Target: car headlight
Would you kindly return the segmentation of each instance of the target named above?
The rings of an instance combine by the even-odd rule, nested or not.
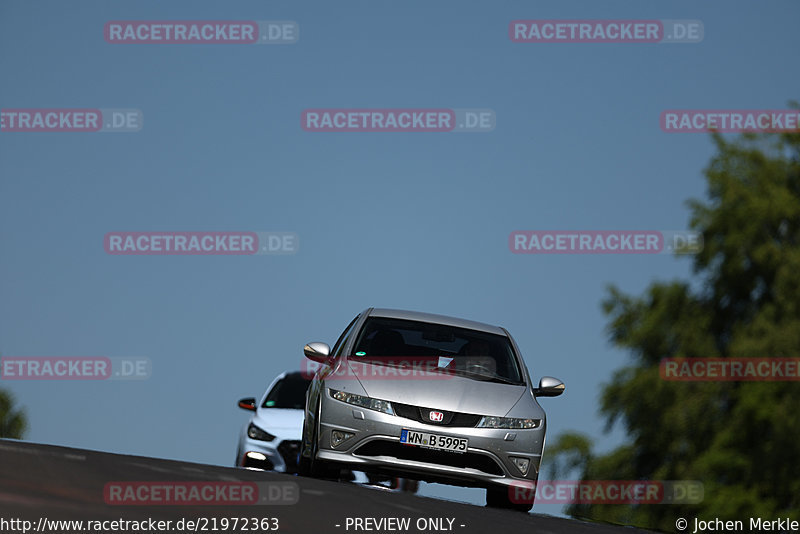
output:
[[[501,417],[483,416],[476,427],[481,428],[512,429],[531,429],[538,428],[541,424],[541,419],[531,419],[509,418]]]
[[[265,431],[254,424],[250,423],[247,430],[247,435],[252,439],[264,441],[273,441],[277,437]]]
[[[333,398],[340,401],[367,409],[373,410],[391,415],[395,415],[390,402],[384,400],[376,399],[364,396],[336,390],[330,389],[330,393]]]

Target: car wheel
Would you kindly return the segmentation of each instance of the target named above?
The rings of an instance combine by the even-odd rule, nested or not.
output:
[[[533,501],[527,502],[520,502],[516,499],[512,499],[510,496],[509,488],[505,487],[500,487],[496,488],[487,488],[486,493],[486,506],[489,507],[500,508],[514,510],[527,513],[533,508]]]

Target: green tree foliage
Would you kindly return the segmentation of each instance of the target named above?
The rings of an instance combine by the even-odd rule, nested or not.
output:
[[[8,438],[21,439],[27,427],[27,421],[24,412],[14,407],[14,403],[13,398],[10,393],[0,390],[0,438]]]
[[[692,229],[703,233],[704,249],[693,258],[696,281],[654,282],[641,297],[631,297],[610,286],[602,307],[609,318],[608,330],[613,344],[632,353],[632,364],[615,372],[611,383],[603,387],[600,410],[609,427],[621,422],[630,438],[627,444],[607,454],[593,455],[588,437],[572,433],[562,435],[547,452],[555,459],[551,475],[577,469],[584,480],[612,479],[697,480],[704,484],[704,500],[694,505],[643,505],[571,504],[567,512],[574,517],[635,525],[673,532],[675,518],[730,519],[800,517],[800,382],[678,382],[661,380],[658,363],[665,357],[800,357],[800,134],[787,134],[746,134],[731,142],[715,134],[716,153],[706,170],[708,200],[689,202]]]

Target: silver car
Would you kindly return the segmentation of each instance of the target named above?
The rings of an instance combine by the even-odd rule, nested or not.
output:
[[[298,371],[283,373],[275,378],[259,401],[254,398],[242,398],[237,405],[241,408],[250,411],[252,415],[239,433],[235,466],[277,471],[291,474],[297,472],[297,461],[300,445],[300,439],[303,422],[303,410],[306,393],[310,380],[304,373]]]
[[[533,504],[533,492],[518,490],[531,487],[537,480],[545,441],[546,417],[536,397],[558,396],[566,389],[562,382],[552,377],[542,377],[537,388],[532,385],[527,368],[511,335],[504,328],[445,316],[397,310],[369,308],[357,316],[344,331],[332,349],[325,343],[310,343],[304,347],[305,356],[317,364],[306,398],[299,470],[301,475],[335,479],[343,468],[449,484],[487,488],[487,505],[529,511]]]

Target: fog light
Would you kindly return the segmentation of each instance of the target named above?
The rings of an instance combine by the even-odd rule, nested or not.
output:
[[[530,461],[528,458],[516,457],[510,457],[512,462],[518,469],[523,475],[527,475],[528,469],[529,469]]]
[[[259,461],[263,461],[267,459],[266,455],[262,453],[258,452],[251,451],[246,453],[246,457],[253,460]]]
[[[345,441],[351,438],[355,434],[351,433],[337,430],[333,430],[331,434],[331,446],[335,448]]]

